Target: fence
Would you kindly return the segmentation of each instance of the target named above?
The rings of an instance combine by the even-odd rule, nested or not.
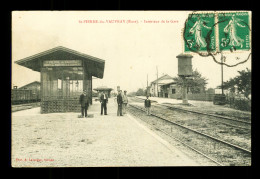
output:
[[[227,97],[227,104],[229,104],[231,108],[234,108],[240,110],[247,111],[251,111],[251,100],[244,98],[243,98]]]
[[[188,99],[189,100],[204,101],[213,101],[214,97],[214,94],[206,93],[200,93],[196,94],[189,94],[187,95]],[[170,93],[169,98],[178,99],[182,99],[182,94],[171,94]]]

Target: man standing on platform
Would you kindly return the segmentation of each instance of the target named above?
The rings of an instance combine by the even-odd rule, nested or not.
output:
[[[87,116],[87,112],[89,104],[89,100],[88,97],[86,89],[85,91],[84,89],[83,94],[80,95],[80,97],[79,101],[81,105],[81,111],[82,117],[84,117],[84,113],[86,118]]]
[[[108,97],[106,93],[105,95],[102,91],[101,93],[100,99],[101,107],[101,115],[103,115],[103,108],[104,110],[104,115],[107,115],[107,109]]]
[[[123,114],[126,114],[126,109],[128,101],[127,94],[126,95],[127,91],[125,89],[123,96],[122,95],[123,101],[123,107],[122,105],[123,109]]]
[[[123,91],[121,90],[119,90],[117,97],[118,110],[117,111],[117,116],[123,116],[122,113],[122,107],[123,101],[121,92]]]

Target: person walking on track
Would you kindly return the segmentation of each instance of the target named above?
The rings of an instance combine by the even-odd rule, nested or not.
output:
[[[103,115],[103,108],[104,110],[104,115],[107,115],[107,109],[108,97],[106,93],[105,95],[102,91],[101,93],[100,99],[101,107],[101,115]]]
[[[79,102],[81,105],[81,117],[84,117],[84,114],[86,118],[87,116],[87,112],[89,105],[89,101],[87,93],[86,89],[85,91],[84,89],[83,94],[80,95]]]
[[[117,112],[117,116],[123,116],[122,111],[122,107],[123,101],[121,92],[123,91],[121,89],[118,93],[117,98],[118,109]]]
[[[126,109],[128,102],[127,93],[126,95],[127,91],[125,89],[123,96],[122,95],[123,101],[123,105],[122,108],[123,106],[122,112],[123,110],[123,114],[126,114]]]
[[[147,115],[151,115],[151,100],[150,100],[148,95],[147,94],[147,98],[144,103]]]

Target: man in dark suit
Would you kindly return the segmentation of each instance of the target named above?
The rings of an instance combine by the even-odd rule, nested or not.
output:
[[[104,114],[107,115],[107,109],[108,97],[106,93],[105,95],[102,91],[101,93],[100,99],[101,107],[101,115],[103,115],[103,108],[104,110]]]
[[[85,89],[83,92],[84,93],[80,95],[79,103],[81,104],[81,111],[82,117],[84,117],[84,113],[85,113],[85,117],[87,117],[87,112],[89,104],[89,99],[87,98],[89,98]]]
[[[117,101],[118,105],[117,116],[123,116],[122,113],[122,111],[123,99],[121,94],[122,90],[120,90],[117,96]]]

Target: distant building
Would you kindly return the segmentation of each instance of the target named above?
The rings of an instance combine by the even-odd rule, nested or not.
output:
[[[147,87],[147,93],[154,97],[159,97],[177,99],[182,99],[182,88],[179,84],[178,86],[177,83],[172,77],[167,74],[165,74],[156,80],[152,81],[150,85],[150,86]],[[200,93],[196,93],[192,94],[190,89],[188,89],[188,99],[193,100],[208,101],[212,101],[215,93],[214,94],[214,89],[210,89],[206,91],[204,88],[204,86],[201,86],[200,89]]]
[[[102,91],[103,92],[108,95],[109,99],[111,96],[111,91],[114,89],[105,86],[102,86],[92,89],[98,92],[98,97]]]
[[[32,94],[35,95],[36,95],[37,99],[40,99],[40,89],[41,83],[39,81],[36,81],[32,82],[23,86],[17,89],[23,89],[32,90]]]
[[[181,87],[177,86],[176,83],[177,82],[169,82],[171,83],[167,83],[160,86],[161,88],[161,92],[162,96],[160,97],[169,98],[181,98],[181,94],[182,90]]]
[[[172,77],[167,74],[166,74],[157,79],[151,82],[150,86],[148,88],[148,93],[152,94],[151,95],[151,96],[158,97],[164,97],[166,95],[167,97],[167,94],[164,93],[168,93],[164,91],[164,89],[163,85],[173,83],[174,81]]]

